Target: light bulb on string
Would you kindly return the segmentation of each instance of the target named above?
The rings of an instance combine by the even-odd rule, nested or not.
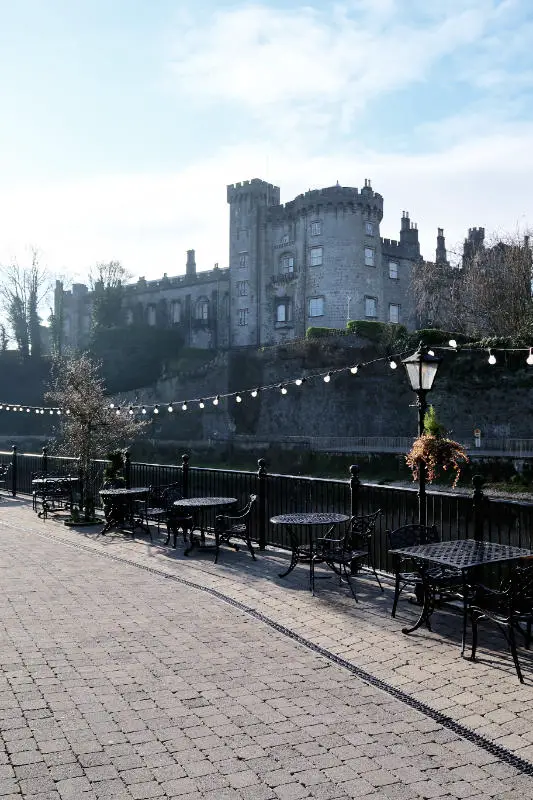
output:
[[[147,412],[145,407],[144,405],[141,409],[141,414],[146,415]]]
[[[71,413],[70,409],[67,409],[66,412],[67,415],[70,415]]]
[[[10,411],[10,407],[8,406],[6,406],[6,411]]]
[[[488,362],[490,365],[494,365],[498,362],[496,362],[496,358],[492,350],[490,348],[489,353]]]
[[[279,384],[281,385],[279,386],[281,394],[286,395],[287,393],[287,388],[283,384]]]
[[[448,344],[449,344],[450,347],[454,349],[457,349],[457,341],[454,339],[450,339]]]
[[[436,356],[435,355],[435,352],[431,349],[430,349],[426,352],[432,357]]]
[[[350,370],[351,374],[356,375],[358,371],[359,367],[358,365],[355,365],[350,368]]]
[[[303,383],[303,379],[301,378],[297,378],[294,382],[296,386],[301,386]]]
[[[153,413],[156,414],[154,415],[159,414],[159,408],[157,404],[154,406]]]
[[[171,402],[168,407],[168,411],[169,413],[173,413],[173,405]]]
[[[529,365],[533,365],[533,347],[530,347],[528,356],[526,360],[526,363]]]
[[[202,409],[205,407],[205,404],[203,400],[201,399],[199,402],[199,408]]]
[[[390,357],[389,360],[389,365],[392,370],[395,370],[397,367],[397,363],[393,357]]]
[[[62,413],[60,409],[57,409],[57,415],[61,415],[61,413]]]
[[[3,404],[0,404],[0,411],[3,410]]]
[[[128,411],[129,415],[133,415],[134,411],[132,406],[130,406]]]
[[[242,402],[242,398],[240,394],[237,394],[235,398],[235,400],[237,403],[241,403]]]
[[[19,406],[19,412],[23,412],[23,410],[24,410],[22,406]]]
[[[115,413],[116,413],[117,416],[121,414],[121,412],[120,408],[117,408]]]
[[[182,411],[187,411],[187,403],[185,402],[183,402],[181,407]]]
[[[112,409],[114,409],[115,405],[113,402],[109,404],[109,408]]]
[[[217,395],[213,400],[213,405],[216,406],[219,404],[219,395]]]
[[[257,389],[255,389],[251,391],[251,396],[252,398],[256,398],[258,396],[259,390]]]
[[[30,408],[26,408],[26,413],[30,413],[31,409],[30,411]],[[51,409],[50,413],[53,414],[53,412]]]
[[[325,383],[329,383],[331,380],[332,374],[333,373],[329,372],[323,377],[323,379]]]

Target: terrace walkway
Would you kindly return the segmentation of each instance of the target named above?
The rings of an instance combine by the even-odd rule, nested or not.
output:
[[[307,592],[307,569],[299,566],[285,582],[276,576],[287,555],[266,552],[254,563],[247,552],[224,550],[216,567],[207,553],[184,559],[182,552],[113,534],[97,540],[93,529],[68,530],[52,519],[39,521],[26,500],[1,497],[0,504],[0,799],[147,798],[285,800],[365,797],[413,800],[417,798],[533,798],[533,663],[523,656],[526,685],[519,685],[510,657],[500,644],[493,653],[481,647],[482,664],[460,659],[458,618],[435,614],[434,631],[403,637],[399,628],[415,610],[403,602],[396,621],[390,618],[391,590],[381,596],[373,580],[361,580],[358,606],[334,581],[320,581],[315,599]]]

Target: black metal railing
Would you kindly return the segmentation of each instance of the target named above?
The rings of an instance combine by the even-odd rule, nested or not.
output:
[[[215,496],[235,497],[239,505],[245,505],[251,494],[258,494],[254,525],[255,537],[261,548],[270,545],[289,548],[287,530],[270,522],[271,517],[282,513],[316,511],[337,511],[349,514],[365,514],[382,509],[373,543],[375,564],[384,571],[390,568],[387,552],[386,530],[392,530],[405,523],[418,521],[417,489],[387,486],[360,482],[358,468],[353,465],[347,480],[318,478],[267,473],[265,460],[259,459],[257,472],[223,469],[214,469],[191,466],[188,455],[184,455],[180,464],[168,465],[131,462],[127,456],[125,473],[126,485],[159,487],[173,483],[180,483],[184,497]],[[475,477],[474,495],[439,492],[428,492],[427,501],[428,524],[436,524],[443,540],[463,538],[478,538],[533,549],[533,503],[488,498],[482,494],[481,479]],[[45,448],[41,454],[19,453],[14,445],[11,451],[0,451],[0,464],[11,464],[6,487],[14,494],[31,494],[33,474],[78,475],[78,462],[76,458],[49,456]],[[104,459],[93,462],[93,479],[98,487],[103,484]]]

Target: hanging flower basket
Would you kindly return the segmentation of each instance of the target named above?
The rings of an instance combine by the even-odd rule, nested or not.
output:
[[[438,477],[440,471],[454,470],[455,476],[452,487],[457,485],[463,465],[470,462],[464,447],[454,440],[438,435],[423,433],[414,442],[410,451],[406,456],[406,462],[412,471],[414,481],[418,480],[419,476],[420,464],[424,463],[426,467],[426,479],[431,483]]]

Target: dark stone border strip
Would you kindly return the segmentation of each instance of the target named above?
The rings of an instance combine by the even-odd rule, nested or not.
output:
[[[221,592],[159,569],[145,565],[124,557],[98,550],[80,543],[61,540],[62,544],[102,556],[114,561],[120,562],[179,583],[190,588],[204,592],[247,614],[308,649],[345,669],[364,682],[384,692],[390,696],[430,718],[442,726],[522,773],[533,776],[533,763],[522,758],[506,748],[477,733],[473,730],[417,699],[341,657],[314,643],[257,611]],[[57,536],[45,534],[37,531],[35,535],[57,542]]]

